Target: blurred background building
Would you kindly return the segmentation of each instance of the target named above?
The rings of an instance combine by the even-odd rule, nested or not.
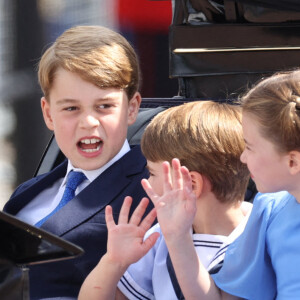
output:
[[[38,61],[45,49],[65,30],[75,25],[103,25],[118,31],[129,40],[139,55],[143,77],[142,96],[147,98],[166,97],[174,97],[177,93],[177,80],[169,78],[168,63],[169,58],[168,49],[168,29],[172,19],[172,5],[171,0],[159,1],[141,0],[0,0],[0,141],[1,145],[0,150],[0,209],[1,209],[17,185],[32,177],[38,165],[51,134],[44,124],[40,108],[40,99],[42,95],[38,84],[36,70]]]

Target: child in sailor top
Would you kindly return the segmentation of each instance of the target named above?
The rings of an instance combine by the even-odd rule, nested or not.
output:
[[[176,279],[176,276],[169,257],[167,245],[159,224],[155,224],[147,233],[145,238],[156,232],[160,234],[158,239],[155,244],[143,258],[129,267],[120,280],[118,284],[119,291],[129,299],[183,299],[180,288]],[[218,263],[224,259],[224,256],[229,244],[236,239],[243,230],[249,214],[233,231],[229,236],[221,235],[194,233],[191,232],[195,249],[204,266],[209,270],[214,270],[213,267],[218,266]]]
[[[299,253],[300,201],[300,70],[276,73],[269,78],[264,79],[254,87],[241,98],[242,108],[242,121],[243,133],[246,146],[241,156],[241,161],[246,164],[259,192],[253,202],[253,206],[250,217],[242,234],[229,246],[224,259],[224,263],[219,272],[210,276],[197,255],[187,226],[194,220],[193,204],[197,201],[191,192],[192,182],[187,170],[179,168],[173,181],[177,184],[172,186],[168,167],[164,171],[164,191],[162,195],[156,194],[149,184],[145,189],[155,205],[158,220],[162,229],[181,289],[186,299],[226,299],[271,300],[300,299],[300,257]],[[179,217],[182,222],[178,222]]]
[[[241,123],[241,111],[239,106],[209,101],[198,101],[174,107],[158,114],[147,127],[141,141],[142,151],[147,160],[147,164],[150,176],[148,180],[142,180],[144,190],[149,191],[149,183],[157,195],[163,194],[165,189],[164,173],[169,164],[163,161],[172,162],[172,175],[174,180],[179,171],[180,165],[177,157],[190,170],[189,175],[192,179],[192,193],[197,198],[195,219],[189,230],[194,240],[194,246],[201,260],[204,260],[207,268],[212,268],[222,259],[228,244],[242,232],[250,210],[249,205],[244,206],[243,201],[249,178],[249,173],[244,165],[240,161],[240,156],[244,148]],[[148,231],[155,216],[155,211],[151,212],[141,223],[141,218],[147,204],[147,200],[143,199],[129,221],[128,214],[131,198],[125,198],[117,226],[112,219],[112,211],[109,206],[106,211],[106,219],[109,233],[108,242],[108,250],[99,263],[86,279],[79,295],[79,299],[162,299],[173,299],[180,298],[180,289],[176,283],[176,278],[168,252],[168,245],[164,238],[164,232],[158,223]],[[158,221],[169,222],[167,217]],[[153,202],[152,195],[148,194]]]

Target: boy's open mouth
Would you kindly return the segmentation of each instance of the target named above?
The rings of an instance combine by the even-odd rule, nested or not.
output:
[[[104,142],[100,139],[98,138],[93,138],[89,139],[83,139],[78,142],[78,147],[83,151],[87,153],[90,153],[98,151],[103,143]]]

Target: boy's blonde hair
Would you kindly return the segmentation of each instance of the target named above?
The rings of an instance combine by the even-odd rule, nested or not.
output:
[[[134,93],[140,89],[140,69],[137,56],[134,50],[127,40],[117,32],[101,26],[76,26],[65,31],[43,55],[40,61],[38,72],[39,82],[46,99],[49,101],[49,94],[52,87],[56,72],[58,68],[62,68],[66,70],[77,74],[83,79],[101,88],[118,88],[123,89],[127,94],[129,100],[133,97]]]
[[[170,161],[174,158],[179,158],[182,164],[187,167],[190,171],[196,171],[203,175],[209,180],[212,185],[212,190],[216,197],[222,202],[233,202],[244,199],[245,194],[249,178],[249,173],[246,166],[239,160],[244,148],[244,143],[241,122],[241,109],[239,106],[209,101],[196,101],[173,107],[166,110],[158,114],[150,123],[147,127],[143,135],[141,142],[142,151],[147,160],[154,162],[165,161]]]
[[[243,112],[251,114],[258,122],[260,131],[263,137],[272,142],[280,153],[286,153],[293,150],[300,150],[300,70],[294,71],[277,73],[270,77],[263,80],[253,88],[241,99],[243,110]]]

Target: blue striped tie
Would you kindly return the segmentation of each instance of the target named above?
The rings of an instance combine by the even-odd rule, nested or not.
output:
[[[64,206],[72,199],[75,197],[75,191],[78,186],[86,179],[86,177],[82,172],[78,172],[72,171],[68,174],[68,176],[64,193],[60,202],[54,210],[45,217],[35,224],[36,227],[40,227],[46,220]]]

